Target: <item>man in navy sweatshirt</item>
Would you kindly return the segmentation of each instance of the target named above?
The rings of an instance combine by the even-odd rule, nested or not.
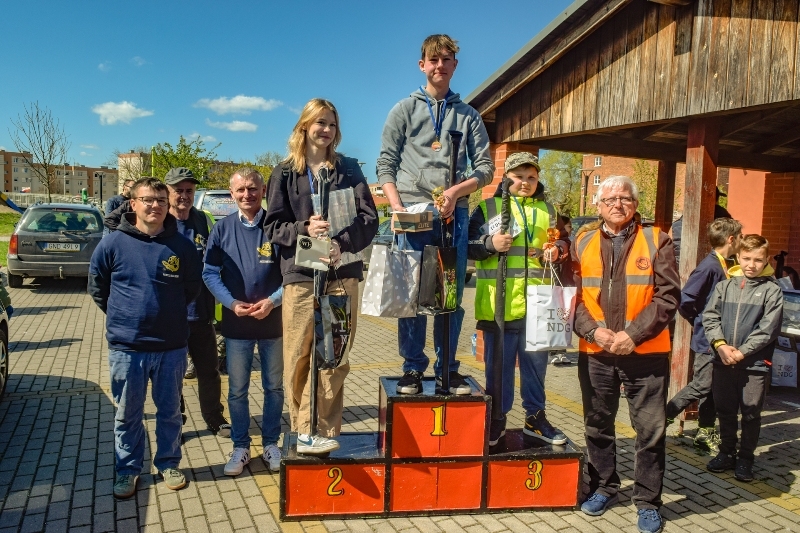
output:
[[[281,452],[277,445],[281,430],[281,417],[284,404],[281,306],[283,294],[280,264],[280,250],[266,238],[264,229],[265,211],[260,205],[266,189],[262,174],[251,168],[245,167],[237,170],[230,178],[230,190],[239,210],[218,222],[213,228],[208,241],[202,280],[223,307],[222,334],[225,338],[229,384],[228,405],[231,417],[233,449],[224,468],[225,475],[237,476],[250,461],[250,417],[248,392],[255,347],[259,353],[262,387],[264,396],[261,429],[264,461],[272,472],[280,470]]]
[[[666,411],[667,423],[671,423],[692,401],[698,401],[698,429],[694,442],[694,446],[717,454],[720,439],[715,429],[716,409],[712,394],[712,351],[703,328],[702,315],[708,301],[717,283],[728,278],[728,259],[737,253],[742,235],[742,224],[731,218],[717,218],[709,225],[708,232],[709,241],[713,249],[698,265],[690,275],[681,293],[681,300],[678,309],[679,314],[694,326],[690,346],[694,353],[693,379],[668,402]]]
[[[131,189],[131,213],[124,214],[116,231],[104,238],[93,253],[89,269],[88,292],[107,317],[106,322],[112,393],[116,408],[114,429],[117,478],[113,490],[115,498],[127,498],[135,494],[137,481],[143,466],[146,430],[142,421],[148,380],[152,380],[152,395],[156,408],[156,451],[153,463],[162,475],[168,488],[176,491],[185,486],[185,477],[178,468],[181,458],[180,440],[182,421],[179,406],[187,360],[187,340],[189,333],[186,305],[198,295],[201,285],[201,264],[193,244],[178,233],[175,218],[168,214],[168,191],[164,184],[153,178],[142,178]]]

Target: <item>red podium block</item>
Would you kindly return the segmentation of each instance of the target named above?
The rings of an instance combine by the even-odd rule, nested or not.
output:
[[[390,512],[411,512],[477,509],[481,506],[483,462],[429,463],[417,463],[395,464],[391,466],[390,493]]]

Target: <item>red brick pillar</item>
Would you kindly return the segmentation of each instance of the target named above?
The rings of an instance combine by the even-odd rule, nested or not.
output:
[[[483,199],[491,198],[494,194],[502,179],[504,172],[504,163],[508,156],[514,153],[525,151],[531,152],[537,155],[539,150],[537,146],[525,145],[515,142],[508,143],[490,143],[490,153],[495,165],[495,171],[493,180],[491,184],[483,188],[482,195]]]

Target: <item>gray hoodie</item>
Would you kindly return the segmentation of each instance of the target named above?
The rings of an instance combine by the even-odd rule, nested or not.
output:
[[[393,107],[388,116],[383,130],[381,151],[377,163],[377,175],[380,185],[395,183],[404,204],[432,201],[431,193],[436,187],[444,186],[448,176],[451,147],[448,130],[458,130],[464,134],[459,151],[457,165],[457,178],[459,182],[466,178],[476,178],[480,189],[492,182],[494,165],[489,152],[489,137],[481,117],[475,109],[461,101],[459,94],[450,92],[446,98],[447,103],[440,141],[442,145],[441,151],[436,152],[430,147],[435,139],[434,124],[423,92],[419,89]],[[428,96],[433,107],[434,115],[438,117],[443,100],[438,101]],[[460,207],[468,207],[468,197],[461,197],[456,204]],[[472,164],[473,170],[471,176],[465,176],[468,159]]]

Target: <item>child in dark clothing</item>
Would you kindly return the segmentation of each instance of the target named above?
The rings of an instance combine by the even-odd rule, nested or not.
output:
[[[741,481],[752,481],[754,453],[760,433],[761,415],[765,394],[766,382],[770,375],[771,361],[782,321],[783,295],[773,276],[773,268],[768,264],[769,248],[767,240],[759,235],[746,235],[742,240],[737,258],[740,265],[730,269],[731,278],[717,284],[703,314],[703,324],[708,342],[715,351],[712,376],[712,392],[720,423],[720,435],[719,454],[707,464],[708,471],[717,472],[733,469],[735,477]],[[737,418],[741,410],[741,443],[737,454]]]

